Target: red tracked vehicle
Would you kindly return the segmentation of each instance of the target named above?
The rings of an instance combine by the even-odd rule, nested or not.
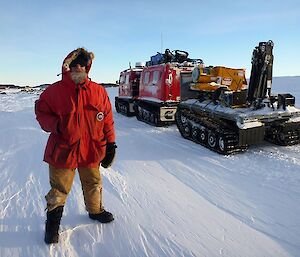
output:
[[[137,119],[156,126],[162,126],[175,122],[175,114],[179,103],[181,99],[181,83],[180,79],[183,73],[191,73],[193,66],[186,64],[170,63],[157,64],[159,65],[148,66],[144,68],[141,77],[139,91],[139,96],[135,101],[134,106]]]
[[[132,68],[125,70],[120,73],[119,88],[119,94],[115,99],[115,107],[118,112],[127,116],[136,116],[137,119],[156,126],[162,126],[175,122],[175,115],[179,102],[190,97],[191,92],[187,84],[187,89],[183,86],[186,75],[190,75],[195,65],[203,63],[201,59],[190,59],[187,52],[179,50],[171,51],[167,48],[164,54],[158,53],[150,58],[152,59],[146,63],[146,66],[139,65],[132,69]]]
[[[125,97],[130,103],[129,108],[132,115],[136,115],[137,119],[156,126],[161,126],[176,122],[175,121],[175,115],[177,106],[181,100],[186,99],[184,91],[182,78],[184,78],[186,74],[191,74],[195,64],[203,61],[199,59],[189,59],[187,52],[178,50],[172,51],[172,52],[167,48],[164,54],[159,53],[151,57],[151,61],[147,62],[146,66],[144,67],[140,76],[138,90],[135,94],[131,93],[132,87],[126,87],[127,83],[122,84],[120,78],[120,86],[119,95],[116,99],[116,110],[123,113],[128,113],[123,104],[123,112],[119,102],[124,100]],[[134,112],[130,109],[133,105]],[[127,70],[122,73],[128,72]]]

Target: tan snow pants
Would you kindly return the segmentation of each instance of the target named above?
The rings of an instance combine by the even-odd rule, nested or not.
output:
[[[73,182],[75,174],[75,169],[57,169],[49,164],[49,177],[50,181],[51,189],[45,197],[47,202],[47,210],[50,211],[54,209],[59,206],[64,206],[68,195],[71,189]],[[99,169],[99,167],[94,168],[78,168],[79,178],[80,178],[86,209],[89,213],[94,214],[99,213],[103,211],[102,200],[102,181]]]

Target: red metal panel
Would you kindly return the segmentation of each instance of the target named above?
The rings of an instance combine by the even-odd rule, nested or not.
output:
[[[131,69],[121,72],[120,76],[119,97],[133,97],[133,85],[138,79],[139,83],[139,87],[138,98],[150,101],[159,102],[176,101],[180,101],[180,72],[184,70],[191,70],[193,67],[178,67],[174,65],[167,63],[168,64],[163,64],[145,67],[144,67],[139,80],[139,76],[135,71]],[[137,92],[135,95],[137,96]]]
[[[142,73],[140,84],[140,93],[139,97],[143,99],[147,99],[155,101],[155,100],[163,102],[170,101],[178,101],[180,94],[180,70],[176,69],[172,67],[168,64],[163,64],[147,67],[145,67]]]
[[[164,89],[165,85],[161,78],[164,70],[164,65],[154,65],[156,66],[145,67],[142,73],[141,78],[140,85],[139,98],[143,98],[157,100],[164,101],[164,97],[165,93]],[[160,75],[158,78],[153,74],[158,74],[156,73],[160,73]]]

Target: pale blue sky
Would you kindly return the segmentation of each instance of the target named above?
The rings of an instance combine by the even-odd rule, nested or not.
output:
[[[37,85],[45,83],[52,83],[61,78],[55,75],[60,73],[62,60],[69,52],[78,47],[84,47],[95,53],[95,59],[89,76],[96,82],[115,82],[118,78],[120,71],[127,68],[130,61],[132,65],[138,61],[147,61],[150,57],[163,48],[186,50],[191,58],[202,58],[206,65],[219,65],[237,68],[246,68],[246,76],[250,76],[252,51],[259,41],[266,41],[270,39],[274,41],[274,76],[289,76],[300,75],[300,0],[294,0],[235,0],[220,1],[214,0],[207,1],[197,0],[159,0],[144,1],[140,0],[67,1],[47,0],[0,0],[0,46],[1,50],[0,73],[0,84]]]

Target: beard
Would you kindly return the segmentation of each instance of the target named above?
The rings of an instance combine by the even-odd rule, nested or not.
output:
[[[71,78],[75,83],[76,84],[80,84],[81,82],[85,82],[84,81],[87,77],[87,73],[84,71],[80,72],[74,71],[70,73]]]

